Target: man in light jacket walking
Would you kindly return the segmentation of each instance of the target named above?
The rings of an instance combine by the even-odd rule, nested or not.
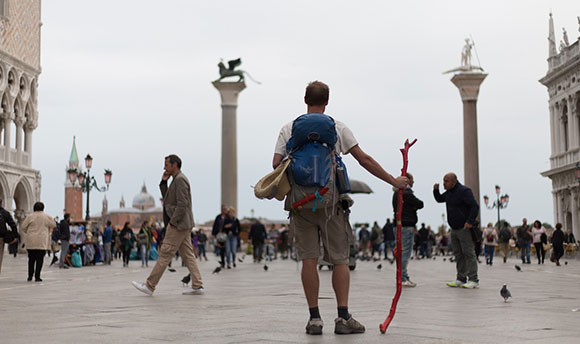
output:
[[[152,295],[166,268],[177,250],[191,274],[192,290],[183,292],[184,295],[193,295],[202,294],[204,290],[200,273],[190,238],[190,234],[194,224],[192,209],[191,189],[188,179],[181,171],[182,160],[176,155],[172,154],[166,157],[164,165],[165,172],[163,173],[160,188],[163,199],[163,214],[166,227],[166,234],[156,264],[147,279],[146,283],[132,282],[136,289],[146,294]],[[168,188],[167,182],[170,177],[174,178]]]

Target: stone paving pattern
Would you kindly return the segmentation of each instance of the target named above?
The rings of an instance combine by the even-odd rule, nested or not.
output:
[[[180,279],[188,272],[178,261],[173,263],[177,273],[166,271],[153,297],[140,293],[130,285],[131,280],[144,281],[151,268],[140,268],[140,262],[131,261],[129,268],[123,268],[119,259],[110,266],[99,266],[67,269],[49,268],[46,260],[41,283],[26,282],[27,257],[21,254],[16,258],[6,255],[0,276],[1,343],[371,343],[580,343],[580,261],[569,259],[569,264],[556,267],[551,263],[522,265],[523,271],[518,273],[513,267],[519,261],[511,258],[506,265],[498,261],[493,267],[479,265],[481,285],[478,290],[452,289],[444,284],[455,277],[455,265],[439,257],[435,260],[411,260],[409,269],[412,280],[418,283],[418,287],[403,290],[396,315],[386,334],[381,335],[377,326],[386,318],[395,290],[395,266],[385,262],[360,262],[351,275],[350,312],[368,328],[365,334],[338,336],[333,333],[336,306],[331,285],[331,271],[321,270],[320,310],[325,324],[323,336],[309,336],[304,333],[308,312],[300,281],[299,264],[290,260],[276,260],[270,263],[267,273],[261,264],[253,264],[249,256],[235,269],[225,270],[218,274],[210,273],[218,265],[214,257],[200,265],[207,293],[200,296],[183,296]],[[505,304],[498,292],[505,282],[514,297]],[[376,268],[381,263],[382,271]]]

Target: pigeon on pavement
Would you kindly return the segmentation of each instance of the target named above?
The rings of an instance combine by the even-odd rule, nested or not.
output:
[[[507,285],[505,283],[500,291],[500,295],[504,298],[504,302],[507,302],[511,295],[510,291],[507,289]]]
[[[182,280],[181,281],[184,285],[184,286],[188,284],[190,282],[191,278],[191,274],[187,274],[189,275],[184,276]]]
[[[382,268],[382,264],[378,264],[377,267],[377,269],[381,270]]]
[[[518,271],[522,271],[520,266],[516,264],[515,267],[516,270]]]
[[[263,268],[265,270],[263,271],[268,271],[268,266],[265,264]]]
[[[168,271],[172,272],[176,272],[176,269],[170,267],[169,269],[168,267]]]
[[[218,274],[220,272],[222,268],[218,266],[219,267],[217,267],[213,270],[212,274]]]

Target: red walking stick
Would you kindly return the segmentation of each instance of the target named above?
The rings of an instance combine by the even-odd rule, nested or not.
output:
[[[388,327],[394,317],[401,292],[402,286],[402,234],[402,217],[403,195],[403,189],[398,189],[398,197],[396,219],[397,226],[396,243],[396,249],[394,253],[397,265],[396,288],[396,293],[392,301],[390,311],[386,319],[379,327],[382,334],[386,333]],[[400,149],[403,157],[403,166],[401,170],[401,176],[407,176],[408,158],[408,149],[418,140],[416,139],[411,142],[407,139],[404,144],[404,148]]]

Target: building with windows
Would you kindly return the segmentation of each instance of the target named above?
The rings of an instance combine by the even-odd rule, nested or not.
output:
[[[548,73],[539,81],[548,88],[551,147],[550,169],[540,174],[551,179],[552,185],[554,216],[554,221],[562,223],[565,230],[572,230],[576,238],[580,238],[580,182],[577,176],[577,165],[580,161],[580,36],[576,41],[570,42],[567,31],[563,28],[562,39],[557,50],[552,14],[550,14],[549,23],[549,44]],[[580,33],[580,26],[577,31]]]
[[[32,204],[40,199],[41,185],[41,179],[40,172],[32,168],[32,133],[36,129],[38,121],[38,99],[37,90],[38,78],[41,71],[40,62],[40,39],[41,33],[40,0],[0,0],[0,198],[3,202],[4,208],[14,212],[15,217],[18,222],[22,221],[28,213],[32,212]]]

